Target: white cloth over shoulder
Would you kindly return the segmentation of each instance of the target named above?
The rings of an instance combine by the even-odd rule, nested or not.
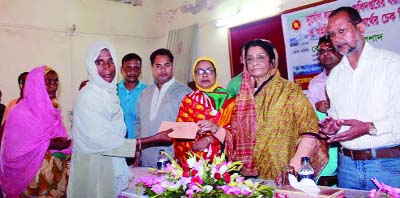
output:
[[[123,116],[123,112],[120,106],[116,85],[119,68],[115,65],[115,76],[112,82],[108,83],[99,76],[95,62],[102,49],[109,49],[111,56],[115,61],[116,56],[113,47],[108,42],[98,42],[89,48],[88,54],[86,60],[86,67],[89,77],[89,81],[85,87],[80,91],[74,107],[73,118],[72,136],[74,145],[68,191],[68,197],[115,197],[119,195],[119,192],[128,186],[132,174],[129,169],[123,156],[133,156],[135,145],[135,140],[129,141],[125,139],[126,129]],[[125,154],[119,150],[124,150]]]

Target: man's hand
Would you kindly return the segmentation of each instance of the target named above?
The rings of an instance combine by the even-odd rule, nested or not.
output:
[[[343,120],[336,120],[329,116],[323,120],[319,122],[319,131],[328,135],[332,135],[337,133],[341,127],[342,125]]]
[[[171,142],[172,140],[168,135],[169,133],[173,131],[173,129],[167,129],[169,130],[162,131],[156,134],[155,135],[156,140],[159,142]]]
[[[171,145],[172,141],[172,138],[171,138],[167,135],[174,130],[173,129],[169,129],[164,131],[159,132],[152,136],[143,138],[139,138],[141,139],[139,140],[137,140],[137,149],[139,149],[138,146],[139,146],[138,143],[140,140],[141,147],[142,150],[148,148],[156,146],[167,146]]]
[[[341,125],[348,126],[350,126],[349,130],[343,132],[339,134],[337,134],[329,138],[328,143],[335,142],[341,142],[351,140],[367,134],[368,134],[371,124],[367,122],[363,122],[355,119],[350,119],[348,120],[343,120],[341,121]]]
[[[315,105],[316,109],[320,112],[327,113],[328,108],[329,110],[330,105],[328,101],[326,100],[322,100],[320,101],[315,103]]]
[[[192,148],[193,151],[204,151],[212,142],[212,137],[210,136],[205,136],[207,137],[203,137],[195,142]]]

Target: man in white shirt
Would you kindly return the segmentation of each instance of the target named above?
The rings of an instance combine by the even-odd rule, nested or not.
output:
[[[141,151],[140,158],[140,166],[147,166],[156,167],[157,159],[160,150],[163,150],[173,156],[172,140],[167,135],[167,131],[157,133],[162,121],[176,121],[181,101],[185,95],[192,91],[189,87],[179,82],[173,78],[173,54],[167,49],[158,49],[151,54],[150,59],[152,65],[151,67],[154,79],[154,84],[149,86],[142,92],[136,105],[137,114],[136,123],[136,136],[140,146],[137,150]]]
[[[328,112],[329,117],[320,123],[322,132],[333,134],[327,142],[339,142],[342,146],[339,157],[339,169],[338,173],[339,187],[367,190],[377,187],[370,181],[373,176],[387,185],[399,187],[400,183],[400,80],[400,55],[391,52],[373,47],[364,40],[366,27],[357,11],[350,7],[341,7],[332,12],[328,21],[327,33],[330,37],[334,46],[344,57],[340,63],[332,70],[327,82],[327,93],[330,100],[330,108]]]
[[[339,63],[343,56],[337,51],[335,49],[332,45],[331,41],[329,37],[325,35],[320,38],[318,44],[318,56],[319,62],[323,70],[323,71],[312,79],[309,84],[308,89],[307,97],[314,108],[316,110],[322,113],[326,114],[329,107],[329,102],[326,96],[326,89],[325,91],[326,84],[326,80],[327,80],[331,70]]]

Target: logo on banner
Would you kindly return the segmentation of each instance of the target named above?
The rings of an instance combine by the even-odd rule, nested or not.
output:
[[[297,30],[299,30],[301,28],[301,24],[299,20],[294,20],[292,23],[292,29]]]

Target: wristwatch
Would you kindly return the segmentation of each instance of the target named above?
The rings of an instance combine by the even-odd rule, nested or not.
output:
[[[374,135],[372,136],[377,135],[377,130],[373,122],[370,122],[370,127],[368,133],[370,135]]]

